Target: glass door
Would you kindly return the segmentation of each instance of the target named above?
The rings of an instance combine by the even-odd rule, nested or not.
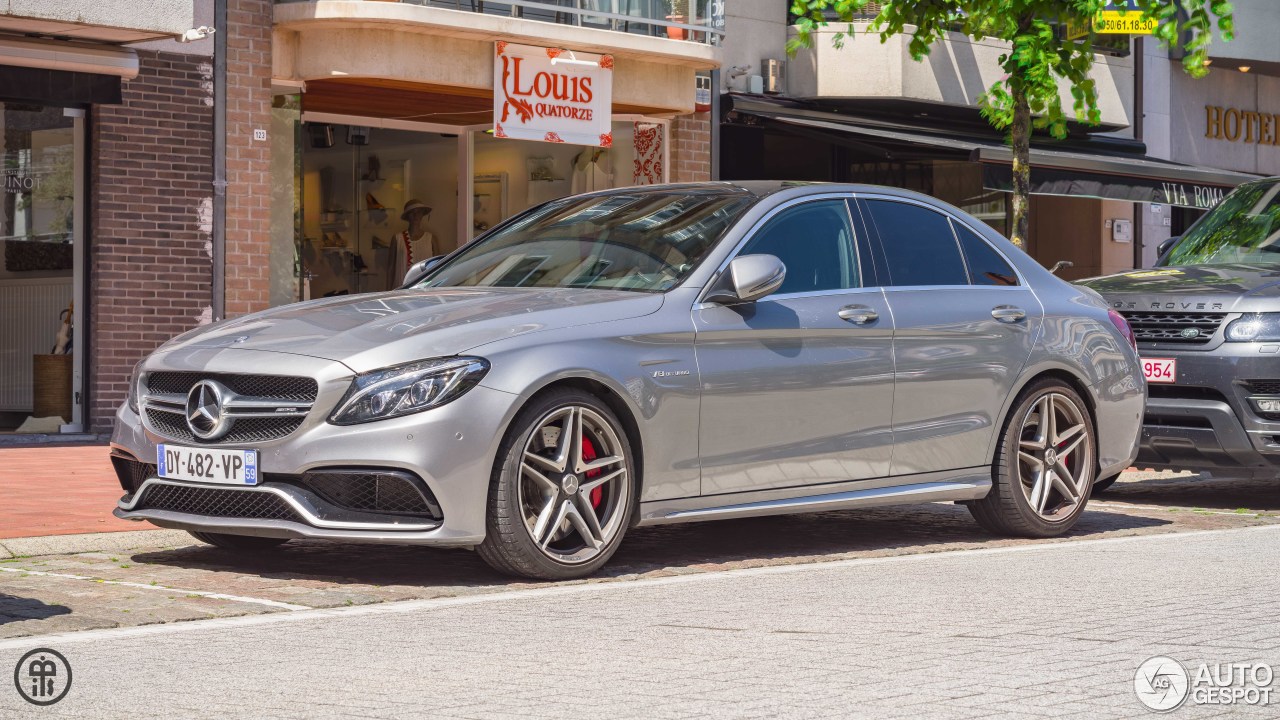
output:
[[[0,102],[0,163],[4,191],[0,199],[0,432],[55,433],[76,428],[81,421],[76,356],[78,319],[83,317],[83,302],[76,304],[81,214],[79,205],[83,174],[81,159],[82,111],[24,103]]]

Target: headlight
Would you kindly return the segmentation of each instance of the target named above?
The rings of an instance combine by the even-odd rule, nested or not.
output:
[[[139,405],[139,387],[141,380],[141,367],[145,359],[136,363],[129,377],[129,383],[127,395],[127,402],[129,409],[136,414],[140,414]]]
[[[1270,341],[1280,341],[1280,313],[1257,313],[1246,315],[1230,323],[1227,327],[1225,332],[1226,340],[1235,342]]]
[[[407,415],[443,405],[457,398],[476,385],[490,367],[486,360],[474,357],[459,357],[419,361],[358,375],[330,418],[330,422],[340,425],[349,425]]]

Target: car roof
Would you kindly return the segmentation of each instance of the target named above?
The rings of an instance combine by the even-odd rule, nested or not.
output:
[[[657,185],[621,187],[588,193],[594,195],[633,194],[638,192],[653,193],[677,193],[682,192],[704,194],[744,195],[759,199],[785,191],[793,191],[797,195],[803,195],[806,188],[813,193],[846,192],[887,194],[938,201],[934,198],[901,188],[866,184],[784,180],[751,180],[747,181],[721,181],[661,184]]]

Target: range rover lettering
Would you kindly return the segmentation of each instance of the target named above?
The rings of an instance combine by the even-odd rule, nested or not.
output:
[[[518,215],[440,261],[412,267],[403,290],[298,303],[202,327],[170,340],[138,365],[116,422],[112,456],[124,492],[115,515],[188,531],[216,546],[251,552],[300,538],[471,548],[504,573],[548,579],[579,577],[601,568],[633,526],[934,501],[964,502],[981,525],[996,533],[1036,537],[1060,536],[1081,517],[1095,481],[1120,473],[1134,458],[1145,399],[1142,373],[1126,322],[1094,293],[1061,281],[975,218],[932,198],[885,187],[773,183],[664,185],[614,190],[556,200]]]

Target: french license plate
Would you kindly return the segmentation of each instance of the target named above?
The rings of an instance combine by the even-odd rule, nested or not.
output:
[[[257,450],[233,450],[187,447],[160,443],[157,447],[157,473],[160,478],[233,485],[255,485],[259,482]]]
[[[1176,383],[1176,359],[1143,358],[1141,362],[1145,378],[1149,383]]]

